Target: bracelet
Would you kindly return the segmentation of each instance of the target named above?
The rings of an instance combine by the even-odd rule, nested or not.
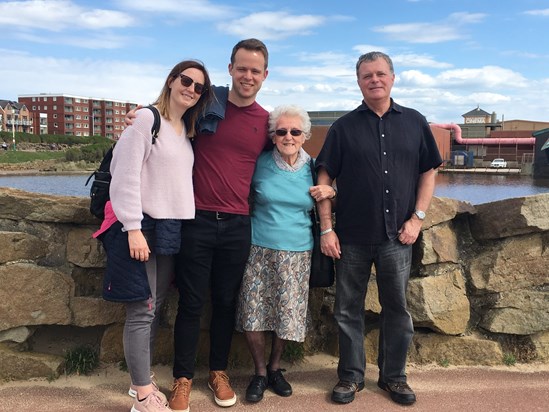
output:
[[[333,231],[333,229],[331,228],[329,228],[325,230],[320,232],[320,236],[322,236]]]

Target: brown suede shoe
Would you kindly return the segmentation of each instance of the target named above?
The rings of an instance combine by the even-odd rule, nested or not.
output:
[[[225,372],[226,371],[210,371],[208,385],[210,389],[214,392],[214,398],[217,405],[224,407],[229,407],[235,404],[237,398],[235,393],[231,387],[229,382],[229,378]]]
[[[182,378],[174,379],[172,390],[169,401],[169,406],[173,412],[189,412],[189,401],[192,384],[192,379]]]

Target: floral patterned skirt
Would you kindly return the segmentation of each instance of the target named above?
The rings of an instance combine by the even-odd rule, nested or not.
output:
[[[273,331],[281,339],[300,342],[304,341],[306,333],[306,320],[308,300],[311,251],[297,252],[275,250],[258,246],[252,244],[241,287],[236,318],[236,330],[241,331]]]

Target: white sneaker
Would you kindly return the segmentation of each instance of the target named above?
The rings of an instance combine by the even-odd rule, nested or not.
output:
[[[157,382],[154,373],[151,373],[151,382],[155,388],[156,391],[158,391],[159,395],[162,399],[164,399],[165,403],[168,404],[167,396],[163,394],[160,390]],[[133,398],[137,397],[137,391],[136,386],[132,383],[129,388],[128,393],[129,396]]]
[[[161,392],[157,391],[152,391],[144,400],[140,401],[135,397],[134,403],[131,409],[131,412],[170,412],[172,411],[164,401],[162,397],[160,396]]]

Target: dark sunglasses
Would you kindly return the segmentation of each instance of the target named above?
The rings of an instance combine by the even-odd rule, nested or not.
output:
[[[194,82],[194,92],[200,95],[206,90],[206,88],[203,84],[195,82],[192,78],[183,74],[179,74],[180,80],[181,80],[181,84],[185,87],[190,87]]]
[[[276,129],[274,133],[278,136],[286,136],[288,132],[293,136],[296,137],[300,136],[300,135],[304,132],[298,129],[293,129],[289,130],[285,129]]]

